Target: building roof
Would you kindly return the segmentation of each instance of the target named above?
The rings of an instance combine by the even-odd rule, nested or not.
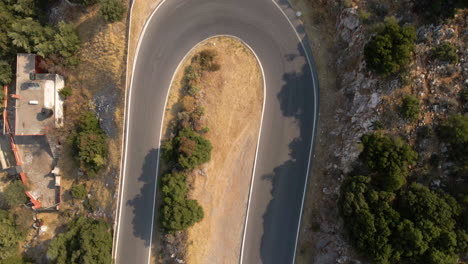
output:
[[[63,123],[63,102],[58,93],[64,86],[64,81],[63,77],[57,74],[42,74],[36,73],[36,55],[32,54],[17,54],[16,94],[20,97],[16,101],[16,106],[15,135],[45,135],[48,128],[62,127]]]

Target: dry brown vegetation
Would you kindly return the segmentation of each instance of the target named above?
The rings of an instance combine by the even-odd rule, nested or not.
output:
[[[176,75],[169,94],[164,123],[165,138],[169,135],[168,125],[182,107],[181,101],[183,93],[181,85],[185,66],[189,65],[192,57],[202,50],[207,49],[215,50],[218,55],[216,60],[221,66],[220,70],[213,72],[206,72],[201,79],[202,104],[205,109],[203,121],[210,130],[206,135],[207,139],[211,141],[213,148],[211,161],[191,173],[188,180],[191,187],[190,198],[198,200],[204,210],[205,216],[203,220],[188,230],[186,263],[237,263],[239,254],[247,201],[259,129],[263,99],[263,84],[261,72],[254,56],[242,43],[233,38],[217,37],[208,40],[198,45],[188,56]],[[184,105],[190,105],[189,101]]]

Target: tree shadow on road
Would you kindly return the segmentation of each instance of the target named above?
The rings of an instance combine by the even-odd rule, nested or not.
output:
[[[298,136],[289,143],[289,159],[275,168],[272,173],[262,176],[261,180],[270,180],[272,186],[271,193],[272,197],[263,216],[263,235],[261,241],[260,255],[263,263],[291,263],[294,252],[296,237],[296,229],[299,219],[305,182],[308,163],[314,123],[314,89],[309,65],[305,64],[299,72],[291,72],[283,75],[284,84],[277,96],[284,117],[293,117],[300,131]],[[305,56],[301,46],[298,46],[298,54],[289,54],[285,57],[290,61]]]
[[[138,180],[144,183],[139,194],[132,199],[127,201],[127,206],[133,207],[134,218],[132,221],[134,235],[139,238],[145,241],[145,246],[149,246],[150,244],[152,234],[147,230],[151,230],[151,226],[153,217],[153,206],[155,187],[155,183],[157,176],[158,149],[151,149],[145,157],[143,165]]]

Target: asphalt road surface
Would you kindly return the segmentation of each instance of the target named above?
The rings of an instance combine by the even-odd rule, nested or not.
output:
[[[159,8],[148,24],[138,52],[129,96],[127,117],[128,129],[126,136],[127,143],[124,152],[125,166],[123,172],[124,183],[121,195],[121,215],[117,230],[116,263],[121,264],[149,263],[153,213],[153,199],[156,188],[158,153],[162,116],[165,109],[165,101],[172,77],[179,63],[191,48],[201,41],[215,35],[232,35],[241,39],[254,50],[263,68],[266,87],[265,103],[261,135],[243,241],[241,262],[246,264],[269,263],[291,263],[294,257],[305,184],[307,177],[311,145],[317,112],[317,95],[316,78],[310,67],[303,47],[293,27],[279,8],[270,0],[166,0]]]

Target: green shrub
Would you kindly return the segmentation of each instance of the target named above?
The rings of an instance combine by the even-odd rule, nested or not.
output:
[[[125,13],[126,9],[122,1],[120,0],[101,0],[100,5],[100,13],[105,20],[109,23],[113,23],[122,20]]]
[[[199,93],[200,89],[199,87],[195,85],[192,85],[188,87],[187,92],[190,95],[194,97],[196,97]]]
[[[96,198],[92,197],[91,197],[87,199],[86,199],[83,204],[84,208],[90,212],[93,212],[97,210],[98,208],[98,200]]]
[[[197,63],[199,64],[202,71],[216,71],[220,69],[220,65],[215,62],[215,58],[217,57],[217,53],[215,50],[211,49],[207,49],[203,50],[195,56],[194,57],[192,61],[193,63]]]
[[[419,118],[420,112],[420,105],[419,101],[416,97],[409,95],[407,95],[403,97],[402,104],[400,108],[400,113],[402,117],[406,119],[411,121],[415,121]]]
[[[372,37],[370,41],[366,45],[364,51],[366,61],[368,68],[380,74],[388,75],[391,74],[396,73],[402,70],[410,63],[415,44],[416,34],[414,28],[410,26],[400,27],[397,23],[395,19],[387,19],[382,30]]]
[[[85,186],[81,184],[82,185],[76,185],[74,184],[71,189],[71,192],[72,196],[74,199],[83,200],[87,197],[87,191]]]
[[[73,91],[72,91],[71,87],[67,86],[65,87],[58,91],[60,92],[59,93],[60,97],[64,98],[62,99],[67,99],[68,97],[72,95]]]
[[[2,92],[3,90],[3,85],[10,84],[12,80],[12,69],[9,63],[5,61],[0,61],[0,82]]]
[[[75,26],[71,23],[66,23],[62,21],[58,24],[57,32],[54,36],[54,49],[55,49],[54,53],[58,53],[66,60],[69,65],[75,65],[76,59],[74,56],[77,51],[79,50],[80,46],[80,40],[76,31]]]
[[[459,163],[464,170],[467,170],[468,166],[468,116],[459,114],[451,116],[444,122],[439,126],[438,133],[440,139],[450,145],[450,154],[453,159]]]
[[[375,179],[382,189],[388,191],[394,191],[400,189],[402,185],[406,182],[406,177],[408,174],[408,167],[414,164],[417,158],[417,153],[412,150],[411,147],[405,144],[400,138],[392,139],[379,133],[372,133],[363,136],[361,139],[363,146],[363,150],[360,155],[361,160],[372,170],[378,173]]]
[[[6,95],[5,94],[4,90],[2,88],[0,91],[0,101],[3,105],[3,101]]]
[[[99,121],[96,117],[93,111],[87,111],[82,114],[79,121],[75,132],[72,137],[73,146],[76,152],[77,158],[80,162],[80,167],[86,171],[87,175],[92,177],[95,176],[99,169],[104,166],[107,155],[107,140],[103,130],[99,127]]]
[[[89,218],[78,217],[69,224],[66,232],[58,235],[53,238],[47,250],[47,256],[52,262],[58,264],[78,264],[85,263],[108,264],[112,263],[112,258],[111,254],[112,248],[112,231],[109,224],[101,220],[97,220]]]
[[[364,23],[369,21],[371,14],[365,10],[361,9],[359,9],[359,14],[358,12],[359,17]]]
[[[347,176],[341,187],[339,202],[340,213],[344,220],[345,227],[353,243],[361,253],[371,256],[374,263],[445,263],[456,264],[457,254],[465,252],[466,246],[466,231],[457,227],[463,220],[459,218],[460,212],[460,207],[452,196],[442,192],[435,192],[419,184],[414,183],[402,191],[395,193],[383,191],[372,184],[370,176]]]
[[[212,147],[211,143],[202,136],[196,132],[189,128],[186,128],[181,130],[175,138],[170,141],[163,143],[162,147],[163,157],[168,161],[174,161],[183,169],[192,169],[199,165],[209,161],[211,157],[211,153]]]
[[[185,68],[185,79],[188,83],[189,82],[193,81],[199,78],[199,74],[195,68],[191,65],[190,65]]]
[[[448,62],[454,64],[458,62],[458,56],[456,51],[456,47],[451,44],[446,42],[433,49],[433,54],[434,58],[439,59],[437,60]]]
[[[379,120],[374,121],[372,122],[372,126],[373,130],[381,130],[385,128],[385,126],[383,122]]]
[[[162,179],[162,191],[163,195],[162,216],[162,224],[164,228],[170,232],[184,230],[202,220],[203,216],[203,210],[196,200],[188,200],[187,195],[186,176],[182,173],[165,174]]]
[[[346,8],[350,8],[353,7],[353,1],[351,0],[344,0],[343,2],[343,6]]]
[[[5,202],[11,208],[18,206],[27,202],[27,197],[25,193],[25,188],[23,184],[20,180],[15,180],[11,182],[10,182],[6,188],[5,189],[3,194]]]

